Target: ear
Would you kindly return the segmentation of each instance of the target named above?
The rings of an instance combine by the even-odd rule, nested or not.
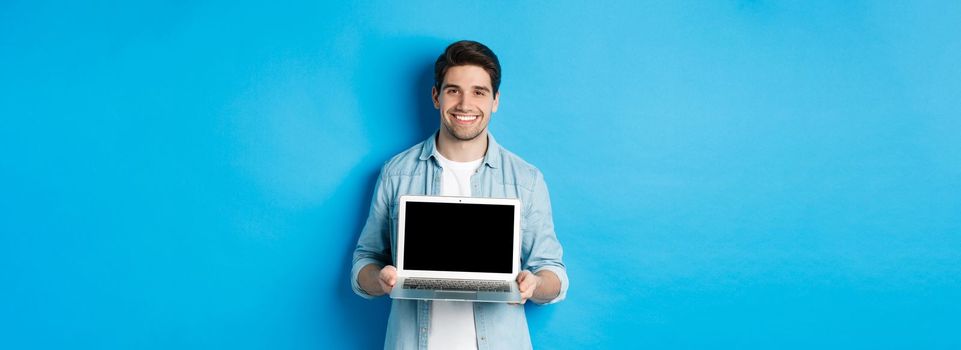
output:
[[[493,113],[497,112],[499,103],[499,90],[495,95],[493,101],[493,103],[491,113]]]
[[[437,86],[433,86],[431,92],[433,104],[435,109],[440,109],[439,96],[439,92],[436,87]]]

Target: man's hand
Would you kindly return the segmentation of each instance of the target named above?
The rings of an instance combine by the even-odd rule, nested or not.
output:
[[[394,266],[388,265],[382,267],[376,264],[367,264],[360,272],[358,279],[358,283],[363,290],[369,295],[374,296],[379,296],[390,293],[396,282],[397,278],[397,271]]]
[[[535,290],[540,286],[541,282],[541,277],[537,276],[529,271],[525,270],[519,273],[516,280],[519,286],[521,297],[522,298],[520,304],[524,304],[528,299],[533,297]]]
[[[396,283],[397,277],[397,271],[395,267],[391,265],[385,265],[380,271],[377,280],[384,294],[389,294]]]

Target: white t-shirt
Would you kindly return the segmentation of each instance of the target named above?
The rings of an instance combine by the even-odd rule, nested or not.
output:
[[[473,302],[433,301],[431,311],[430,331],[428,339],[428,349],[476,349],[476,333],[474,319]],[[467,162],[457,162],[446,159],[438,151],[437,156],[442,168],[441,190],[440,194],[444,196],[471,196],[471,186],[470,179],[482,163],[483,159]]]

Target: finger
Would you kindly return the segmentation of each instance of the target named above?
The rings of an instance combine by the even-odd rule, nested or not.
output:
[[[529,288],[523,285],[522,284],[519,288],[520,295],[522,298],[526,298],[530,297],[532,293],[529,289]]]
[[[396,282],[396,270],[391,266],[387,266],[381,270],[380,279],[392,287]]]
[[[396,284],[396,270],[392,265],[388,265],[381,269],[379,276],[378,282],[380,283],[382,289],[385,293],[389,293]]]
[[[525,270],[518,274],[517,280],[518,283],[522,283],[524,281],[528,279],[528,277],[532,274],[528,271]]]
[[[536,280],[533,278],[525,278],[525,279],[522,283],[522,290],[529,293],[530,294],[532,294],[534,289],[535,289],[536,284]]]
[[[389,285],[387,284],[383,281],[378,281],[382,289],[385,294],[389,294],[392,290],[392,285]]]

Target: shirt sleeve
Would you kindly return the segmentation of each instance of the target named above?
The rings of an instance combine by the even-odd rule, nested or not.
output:
[[[527,214],[524,218],[527,229],[523,234],[532,235],[533,239],[531,250],[529,255],[525,262],[524,268],[535,274],[542,270],[552,271],[558,278],[560,282],[560,290],[558,296],[543,304],[552,304],[565,299],[569,284],[566,268],[562,260],[563,251],[554,229],[551,205],[548,190],[542,175],[538,170],[534,178],[533,190],[530,201],[530,207]]]
[[[351,274],[351,281],[352,290],[358,295],[368,299],[375,298],[367,293],[360,287],[358,280],[360,271],[369,264],[374,264],[378,266],[384,266],[390,264],[391,260],[390,218],[389,214],[390,206],[388,179],[385,166],[381,171],[375,187],[368,217],[359,237],[353,256]]]

